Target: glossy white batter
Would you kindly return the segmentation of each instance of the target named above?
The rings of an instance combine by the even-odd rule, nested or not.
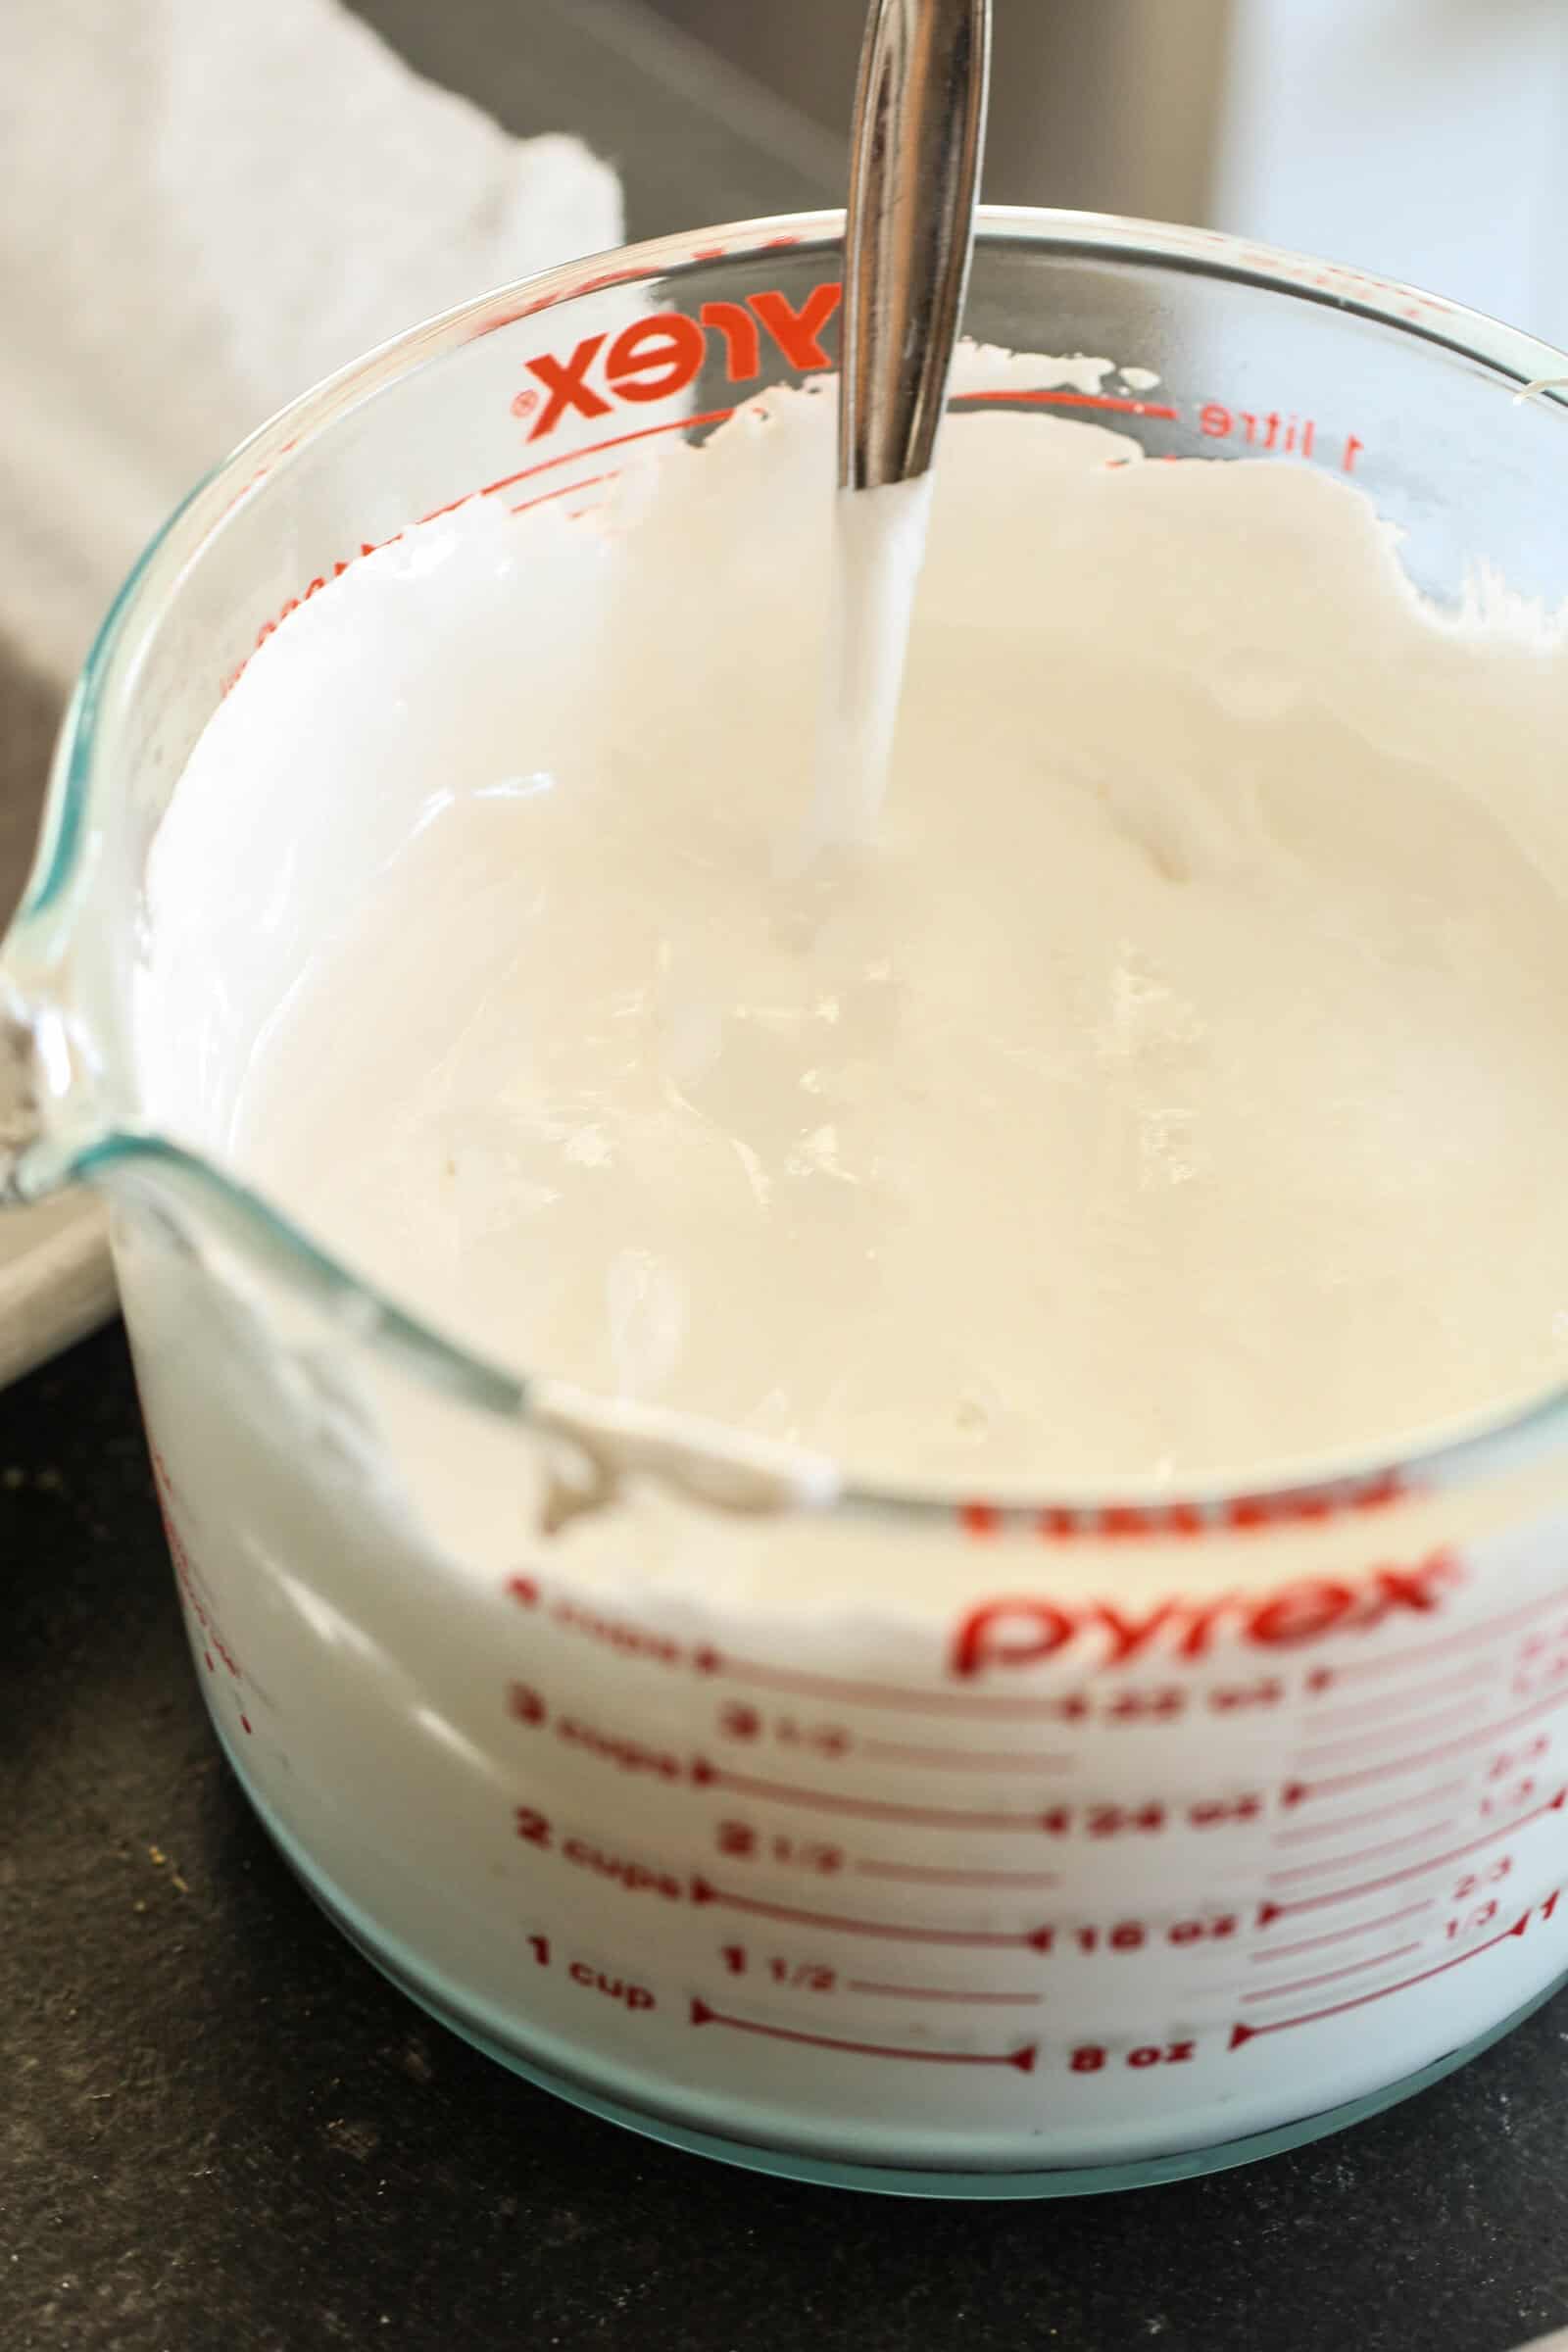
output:
[[[606,520],[473,505],[358,564],[270,637],[207,729],[152,858],[143,1071],[154,1116],[228,1157],[344,1257],[460,1339],[505,1362],[834,1449],[865,1472],[1066,1481],[1208,1476],[1351,1451],[1499,1405],[1560,1376],[1568,1350],[1567,655],[1538,619],[1494,591],[1462,621],[1424,609],[1363,497],[1298,465],[1141,464],[1126,438],[1039,416],[958,416],[948,432],[889,795],[871,841],[793,871],[810,800],[831,551],[832,402],[789,393],[634,475]]]

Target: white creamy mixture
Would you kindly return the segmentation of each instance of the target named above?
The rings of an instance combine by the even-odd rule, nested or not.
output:
[[[480,498],[356,564],[270,634],[206,729],[155,841],[133,1014],[143,1115],[245,1174],[393,1296],[496,1358],[837,1450],[862,1476],[953,1476],[966,1496],[1267,1472],[1496,1409],[1560,1375],[1568,1302],[1567,657],[1553,629],[1489,585],[1460,618],[1423,607],[1364,498],[1300,465],[1150,464],[1102,427],[1028,415],[958,415],[947,432],[891,776],[876,789],[918,514],[885,499],[836,551],[832,399],[785,393],[628,472],[599,514]],[[361,1941],[494,2045],[643,2114],[819,2160],[1038,2172],[1205,2149],[1390,2090],[1544,1993],[1564,1968],[1561,1466],[1539,1460],[1362,1511],[1129,1540],[1091,1512],[980,1538],[973,1515],[724,1512],[642,1477],[550,1535],[538,1505],[564,1455],[517,1419],[464,1407],[268,1288],[265,1310],[213,1226],[196,1254],[132,1215],[117,1250],[201,1681],[243,1782]],[[1104,363],[1017,362],[973,359],[975,386],[1100,384]]]
[[[1020,415],[956,416],[947,434],[890,787],[871,838],[797,868],[810,800],[832,553],[832,401],[789,392],[629,475],[603,514],[513,516],[480,500],[355,565],[271,636],[211,722],[177,790],[151,861],[152,959],[139,1013],[150,1114],[233,1163],[351,1264],[492,1358],[835,1450],[863,1472],[1048,1480],[1206,1476],[1336,1453],[1497,1405],[1560,1376],[1568,1350],[1568,825],[1560,780],[1568,723],[1568,657],[1541,621],[1494,591],[1460,620],[1424,607],[1364,497],[1298,465],[1150,464],[1102,427]]]
[[[814,789],[805,824],[781,845],[779,872],[794,879],[833,846],[874,847],[879,831],[897,736],[916,593],[928,543],[935,480],[929,473],[910,481],[855,493],[839,492],[834,509],[833,595]]]

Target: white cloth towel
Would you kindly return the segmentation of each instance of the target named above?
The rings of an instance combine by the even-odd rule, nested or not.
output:
[[[237,440],[318,377],[417,319],[496,284],[618,241],[621,206],[615,176],[567,136],[516,142],[467,101],[417,79],[370,29],[332,0],[0,0],[0,631],[60,677],[74,669],[121,576],[175,500]]]
[[[618,241],[622,210],[615,176],[569,136],[514,141],[469,102],[421,81],[337,0],[0,0],[0,641],[64,686],[134,557],[180,496],[239,439],[322,375],[416,321],[495,285]],[[0,1386],[100,1321],[113,1308],[113,1278],[97,1204],[82,1195],[0,1216]]]

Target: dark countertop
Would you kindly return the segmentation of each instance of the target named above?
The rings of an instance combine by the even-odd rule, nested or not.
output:
[[[1075,2205],[918,2206],[769,2181],[680,2156],[587,2118],[512,2079],[428,2023],[368,1969],[313,1909],[255,1826],[210,1737],[181,1632],[121,1333],[106,1332],[0,1399],[0,2339],[7,2352],[306,2352],[337,2345],[476,2352],[644,2345],[664,2352],[1124,2352],[1153,2342],[1165,2352],[1502,2352],[1568,2320],[1568,2008],[1558,2001],[1463,2075],[1354,2133],[1242,2175]],[[514,128],[578,122],[621,158],[640,233],[827,193],[818,135],[753,102],[728,76],[683,86],[676,52],[612,0],[533,0],[520,35],[515,0],[363,0],[428,72],[485,94]],[[0,671],[0,802],[7,823],[36,786],[46,711],[38,691]],[[493,61],[521,51],[513,79]]]
[[[474,2352],[647,2346],[664,2352],[1130,2352],[1151,2342],[1169,2352],[1501,2352],[1568,2319],[1568,2012],[1559,2000],[1461,2076],[1352,2133],[1253,2170],[1176,2187],[1061,2205],[920,2206],[772,2181],[673,2153],[575,2112],[513,2079],[423,2019],[337,1936],[273,1855],[214,1747],[181,1631],[119,1330],[97,1336],[0,1402],[0,2341],[11,2352],[306,2352],[335,2345]]]

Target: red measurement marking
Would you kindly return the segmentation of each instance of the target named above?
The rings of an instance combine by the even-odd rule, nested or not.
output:
[[[712,1665],[707,1669],[737,1682],[865,1705],[994,1719],[1058,1719],[1072,1702],[1049,1698],[1023,1699],[907,1689],[772,1667],[760,1661],[711,1653]]]
[[[514,514],[521,514],[545,504],[573,495],[588,488],[620,478],[618,469],[612,469],[558,487],[513,506],[510,511]]]
[[[1467,1705],[1449,1704],[1432,1715],[1382,1726],[1377,1730],[1328,1741],[1315,1741],[1298,1752],[1297,1761],[1303,1766],[1375,1751],[1412,1737],[1421,1738],[1437,1730],[1451,1731],[1486,1702],[1478,1690]]]
[[[1405,1815],[1411,1808],[1411,1798],[1405,1797],[1389,1804],[1349,1817],[1341,1817],[1296,1829],[1276,1833],[1271,1842],[1277,1845],[1308,1841],[1369,1826],[1392,1815]],[[1463,1780],[1456,1780],[1429,1792],[1419,1801],[1432,1802],[1461,1792],[1467,1785]]]
[[[1568,1595],[1559,1592],[1463,1630],[1442,1640],[1405,1651],[1337,1667],[1336,1674],[1340,1680],[1402,1669],[1437,1655],[1493,1640],[1542,1614],[1568,1608]]]
[[[1513,1936],[1524,1936],[1532,1914],[1527,1909],[1511,1927],[1468,1951],[1405,1980],[1305,2015],[1254,2026],[1239,2023],[1233,2027],[1229,2046],[1234,2051],[1251,2038],[1292,2029],[1332,2017],[1394,1995],[1450,1971]]]
[[[870,1921],[819,1913],[746,1897],[715,1886],[699,1877],[691,1881],[691,1899],[697,1905],[713,1904],[755,1916],[792,1922],[824,1930],[904,1941],[970,1948],[1040,1949],[1051,1931],[1041,1930],[1026,1934],[917,1928],[882,1921]]]
[[[668,420],[609,438],[599,443],[540,461],[482,486],[477,495],[488,498],[544,472],[650,438],[675,431],[684,431],[727,421],[735,415],[735,408],[731,406],[701,414]]]
[[[854,2041],[745,2020],[712,2009],[695,1995],[691,2001],[690,2021],[693,2026],[714,2024],[770,2038],[852,2054],[915,2062],[969,2066],[1003,2066],[1024,2073],[1033,2073],[1039,2049],[1035,2043],[1007,2053],[944,2052],[929,2049],[893,2047]]]
[[[1370,1720],[1380,1724],[1392,1713],[1397,1710],[1426,1704],[1441,1692],[1471,1688],[1475,1680],[1474,1671],[1468,1663],[1457,1672],[1412,1690],[1386,1694],[1376,1701],[1359,1702],[1354,1706],[1326,1708],[1318,1712],[1315,1722],[1325,1730],[1339,1729]]]
[[[1359,1886],[1277,1904],[1266,1903],[1258,1921],[1265,1926],[1270,1918],[1310,1910],[1363,1895],[1418,1877],[1480,1850],[1501,1838],[1515,1835],[1536,1820],[1562,1809],[1568,1797],[1568,1788],[1564,1788],[1554,1797],[1529,1813],[1495,1829],[1463,1846]]]
[[[1207,1507],[1182,1501],[1143,1505],[1119,1504],[1086,1507],[1012,1505],[974,1498],[956,1507],[956,1521],[968,1534],[985,1540],[1006,1529],[1055,1542],[1187,1539],[1208,1529],[1245,1532],[1301,1523],[1320,1523],[1349,1514],[1383,1510],[1412,1493],[1397,1469],[1388,1469],[1351,1488],[1284,1490],[1267,1494],[1238,1494]],[[1177,412],[1114,397],[1052,392],[1026,393],[1002,389],[957,396],[972,403],[1010,404],[1017,402],[1124,408],[1151,415],[1175,416]]]
[[[696,1787],[710,1787],[750,1797],[789,1804],[804,1809],[930,1828],[1006,1833],[1045,1834],[1045,1816],[1019,1813],[978,1812],[907,1805],[836,1795],[801,1786],[781,1784],[722,1770],[699,1758],[692,1765],[691,1778]]]
[[[1568,1692],[1558,1692],[1535,1703],[1501,1722],[1414,1753],[1365,1770],[1307,1782],[1291,1782],[1283,1792],[1285,1804],[1293,1805],[1325,1793],[1386,1779],[1455,1753],[1470,1753],[1487,1748],[1493,1741],[1544,1714],[1560,1711],[1568,1698]]]
[[[1257,2002],[1281,1998],[1319,1986],[1376,1967],[1384,1966],[1418,1949],[1421,1941],[1417,1938],[1378,1955],[1303,1980],[1298,1980],[1246,1993],[1242,1997],[1245,2002]]]
[[[1059,1885],[1059,1873],[1027,1873],[935,1868],[872,1860],[858,1860],[853,1867],[859,1874],[906,1883],[987,1888],[1054,1888]]]
[[[1459,1825],[1456,1816],[1439,1822],[1425,1824],[1418,1830],[1354,1852],[1318,1857],[1314,1860],[1270,1872],[1267,1881],[1272,1885],[1282,1885],[1324,1872],[1358,1866],[1431,1838],[1446,1835]]]
[[[1038,2005],[1043,1996],[1035,1991],[975,1991],[909,1985],[851,1979],[846,1984],[846,1990],[868,1995],[973,2004],[1004,2005],[1009,2004]]]
[[[966,1751],[877,1740],[861,1740],[857,1743],[859,1753],[896,1762],[957,1769],[1032,1772],[1065,1771],[1073,1768],[1077,1759],[1069,1753],[1032,1753],[1025,1751]]]
[[[1273,1945],[1267,1950],[1255,1950],[1249,1955],[1251,1962],[1264,1964],[1297,1956],[1311,1950],[1330,1948],[1437,1908],[1437,1897],[1430,1897],[1374,1920],[1284,1944]],[[1277,1906],[1265,1905],[1258,1927],[1266,1927],[1272,1918],[1280,1915]]]
[[[953,406],[1015,405],[1078,407],[1103,410],[1179,422],[1179,410],[1173,406],[1149,403],[1129,397],[1086,393],[1068,390],[1037,390],[1017,391],[964,392],[954,397]]]
[[[252,1735],[253,1728],[248,1719],[242,1712],[240,1717],[241,1727],[248,1736]]]

